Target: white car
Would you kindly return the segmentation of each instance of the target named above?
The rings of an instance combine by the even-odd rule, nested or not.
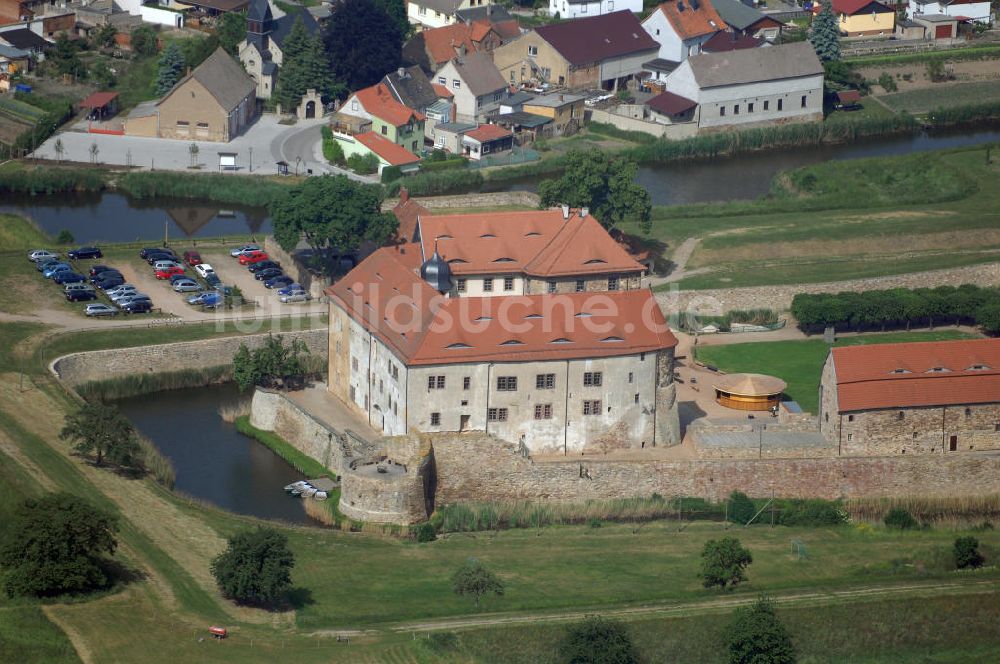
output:
[[[311,295],[307,292],[303,290],[299,290],[285,294],[279,295],[279,300],[283,303],[305,302],[312,299]]]
[[[214,273],[214,268],[210,264],[206,263],[201,263],[193,267],[195,271],[199,276],[203,278],[207,278],[208,274]]]
[[[102,316],[114,316],[118,314],[119,310],[108,305],[104,304],[88,304],[85,309],[85,315],[89,317]]]
[[[263,250],[262,247],[256,244],[246,244],[231,250],[230,253],[232,257],[237,258],[244,253],[248,253],[252,251],[259,251]]]
[[[31,251],[28,255],[28,259],[33,262],[37,262],[41,260],[52,258],[58,258],[58,254],[42,249],[38,249]]]
[[[134,292],[138,289],[134,285],[126,283],[115,287],[111,289],[106,293],[109,297],[113,297],[129,292]]]

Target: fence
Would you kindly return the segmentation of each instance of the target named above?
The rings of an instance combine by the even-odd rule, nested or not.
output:
[[[520,164],[532,162],[540,160],[540,155],[536,150],[520,147],[516,147],[510,152],[503,155],[492,155],[484,157],[478,161],[474,160],[469,160],[469,169],[478,169],[497,166],[504,166]]]

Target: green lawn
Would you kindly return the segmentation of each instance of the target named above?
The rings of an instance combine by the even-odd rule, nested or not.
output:
[[[904,111],[914,114],[921,114],[939,108],[990,102],[1000,99],[1000,81],[974,82],[946,84],[938,84],[933,87],[905,91],[881,96],[880,99],[896,111]]]
[[[818,390],[822,369],[830,346],[820,338],[795,341],[761,342],[722,345],[700,346],[697,350],[697,360],[727,373],[748,372],[778,376],[787,383],[785,394],[800,404],[804,410],[815,413],[818,406]],[[943,329],[938,331],[918,332],[909,332],[843,337],[836,342],[837,346],[943,340],[970,338],[967,334],[955,330]]]

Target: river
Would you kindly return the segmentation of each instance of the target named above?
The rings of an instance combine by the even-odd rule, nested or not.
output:
[[[122,412],[173,464],[176,475],[175,489],[195,498],[236,513],[299,524],[319,525],[306,515],[301,499],[285,494],[283,487],[305,477],[264,445],[237,432],[234,426],[223,421],[217,412],[221,405],[235,402],[240,396],[234,384],[166,391],[119,400],[117,404]]]
[[[164,236],[192,238],[231,235],[258,236],[270,232],[270,222],[265,209],[184,199],[153,199],[137,201],[116,193],[60,194],[44,196],[7,196],[0,204],[0,212],[16,212],[32,218],[43,230],[54,236],[64,229],[69,230],[78,243],[124,242],[162,240]],[[640,167],[636,180],[650,192],[654,205],[668,205],[756,198],[768,192],[772,179],[778,172],[824,161],[895,155],[1000,141],[1000,130],[993,128],[968,128],[840,144],[764,151],[725,158],[690,160]],[[533,176],[519,181],[486,184],[483,191],[535,190],[539,177]]]

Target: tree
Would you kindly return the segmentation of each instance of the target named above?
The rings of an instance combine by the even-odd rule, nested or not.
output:
[[[87,402],[77,412],[67,416],[59,438],[75,442],[74,450],[82,454],[96,454],[96,465],[101,466],[106,458],[113,463],[125,466],[131,465],[139,449],[136,433],[130,422],[121,414],[116,406],[99,402]]]
[[[106,61],[98,60],[92,64],[89,73],[89,78],[103,88],[113,88],[117,82],[117,78],[115,73]]]
[[[541,205],[545,207],[562,204],[574,207],[586,207],[605,228],[610,229],[624,222],[636,222],[643,231],[648,233],[651,228],[651,200],[648,191],[634,182],[639,167],[635,161],[621,156],[611,156],[596,148],[590,151],[572,150],[566,156],[566,169],[560,178],[541,182],[538,187]]]
[[[10,596],[51,596],[99,589],[109,585],[104,556],[115,553],[117,524],[115,518],[97,509],[82,498],[66,493],[53,493],[38,499],[28,499],[16,510],[7,527],[5,541],[0,549],[0,566],[5,570],[3,580],[5,592]]]
[[[915,518],[905,509],[896,507],[890,510],[885,516],[883,520],[886,527],[903,530],[909,530],[918,528],[919,524]]]
[[[978,549],[980,543],[975,537],[969,536],[960,537],[955,540],[953,553],[956,567],[959,569],[974,568],[978,568],[982,566],[984,558]]]
[[[328,61],[336,80],[354,91],[375,84],[389,71],[395,70],[401,62],[403,36],[394,20],[375,3],[368,0],[345,0],[335,5],[332,13],[325,26],[323,40]]]
[[[271,204],[270,209],[275,237],[281,247],[288,251],[292,251],[303,237],[314,250],[321,251],[331,248],[346,251],[355,250],[364,240],[379,245],[383,244],[398,230],[398,221],[393,214],[381,212],[382,190],[380,186],[357,183],[344,176],[323,176],[309,178],[301,184],[291,188]]]
[[[96,142],[92,142],[88,150],[90,158],[90,163],[94,164],[98,163],[98,158],[100,149]]]
[[[164,95],[171,90],[184,75],[185,66],[185,60],[180,48],[176,42],[170,42],[159,60],[156,86],[155,90],[158,96]]]
[[[795,650],[788,631],[775,613],[771,601],[762,595],[753,605],[737,609],[726,631],[726,643],[729,664],[793,664],[796,660]]]
[[[234,379],[241,391],[245,391],[257,385],[268,387],[285,387],[299,383],[305,378],[306,368],[302,355],[310,353],[303,340],[296,338],[287,348],[280,338],[269,335],[262,346],[251,352],[242,342],[233,359]]]
[[[569,627],[559,647],[560,661],[570,664],[635,664],[639,662],[638,655],[625,626],[620,622],[606,619],[600,616],[587,616],[584,620]]]
[[[839,40],[840,32],[836,17],[833,11],[831,0],[824,0],[822,9],[812,22],[809,39],[821,62],[838,61],[841,57]]]
[[[63,143],[60,138],[57,138],[54,144],[53,148],[57,156],[57,160],[61,162],[62,159],[65,153],[65,147]]]
[[[413,27],[407,16],[407,4],[406,0],[371,0],[378,7],[392,20],[404,41],[408,38]]]
[[[707,588],[718,586],[724,590],[727,586],[733,587],[746,580],[744,571],[752,562],[752,556],[749,550],[743,547],[737,538],[728,537],[720,540],[708,540],[703,548],[701,569],[699,576],[703,582],[703,586]]]
[[[490,593],[502,597],[504,593],[504,585],[502,581],[475,559],[470,559],[454,575],[452,580],[454,593],[461,596],[472,595],[475,599],[475,607],[479,609],[481,598],[485,595]]]
[[[266,527],[259,527],[255,530],[240,532],[229,538],[227,549],[211,562],[211,571],[224,596],[239,603],[263,606],[273,606],[281,600],[291,585],[291,571],[295,563],[293,554],[288,546],[287,538],[275,529]]]
[[[69,75],[79,79],[85,78],[87,73],[86,67],[80,59],[78,45],[69,40],[64,31],[57,38],[54,46],[47,55],[47,59],[60,75]]]
[[[188,148],[190,159],[190,166],[193,167],[197,166],[197,162],[200,149],[196,142],[192,142]]]
[[[747,524],[756,514],[757,509],[751,499],[748,498],[746,494],[738,491],[733,491],[729,498],[729,504],[727,510],[729,521],[743,525]]]
[[[106,23],[98,29],[95,36],[95,40],[100,47],[110,48],[115,46],[115,41],[118,31],[116,26],[110,23]]]
[[[286,111],[297,107],[306,91],[314,88],[325,99],[330,99],[337,93],[342,93],[343,89],[335,83],[323,49],[322,40],[317,36],[312,38],[306,30],[301,18],[296,18],[283,45],[283,62],[278,74],[275,97]]]
[[[246,38],[246,29],[247,27],[245,14],[241,12],[227,12],[220,17],[217,23],[216,28],[219,44],[225,51],[234,57],[238,55],[239,44]]]
[[[72,233],[67,229],[62,229],[59,233],[56,239],[57,244],[65,245],[69,245],[75,243],[75,239]]]
[[[130,42],[134,53],[138,56],[148,56],[155,55],[158,50],[158,39],[155,31],[150,25],[140,25],[130,32]]]

